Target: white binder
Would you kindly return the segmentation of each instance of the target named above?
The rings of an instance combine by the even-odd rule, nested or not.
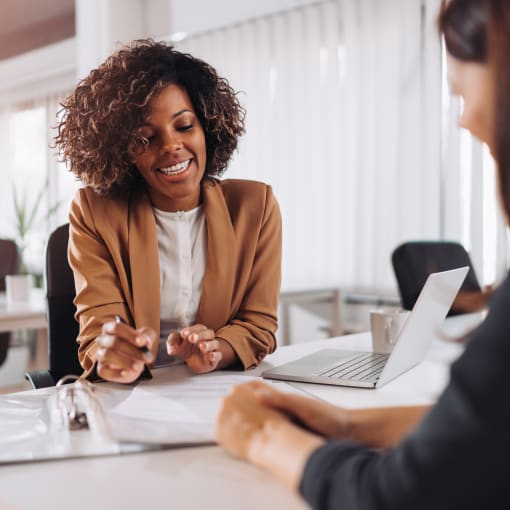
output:
[[[112,438],[101,407],[94,394],[94,385],[75,376],[66,376],[55,388],[37,392],[26,392],[0,397],[0,464],[5,464],[102,455],[109,455],[163,448],[163,446],[120,442]],[[70,384],[63,384],[71,378],[76,380]]]
[[[233,384],[253,380],[253,377],[222,372],[199,375],[191,374],[185,365],[155,370],[153,379],[140,382],[133,386],[108,383],[93,384],[77,376],[65,376],[55,387],[0,396],[0,464],[28,462],[103,455],[110,455],[189,446],[201,446],[214,444],[214,421],[222,398]]]

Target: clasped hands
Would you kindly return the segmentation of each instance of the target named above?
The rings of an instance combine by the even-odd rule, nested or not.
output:
[[[233,455],[256,465],[271,472],[293,489],[297,489],[305,464],[312,452],[323,444],[326,438],[347,436],[347,415],[345,410],[324,402],[297,395],[280,392],[260,381],[254,381],[234,386],[224,399],[217,417],[215,434],[217,442],[226,450]]]
[[[158,339],[156,333],[152,328],[143,328],[135,329],[125,323],[112,322],[104,323],[101,334],[95,339],[98,346],[96,353],[97,365],[97,374],[102,378],[109,381],[123,383],[130,383],[134,381],[142,374],[145,365],[152,361],[151,356],[143,353],[139,347],[147,346],[150,352]],[[221,339],[216,339],[214,331],[201,324],[196,324],[185,328],[178,332],[170,334],[167,340],[167,350],[168,354],[183,360],[194,373],[203,373],[212,371],[220,367],[225,351],[230,348],[223,345],[228,343]]]
[[[346,439],[373,448],[389,448],[400,442],[421,420],[428,411],[430,406],[410,406],[355,409],[347,409],[319,400],[292,393],[284,393],[260,381],[254,381],[233,387],[224,399],[216,420],[216,440],[231,454],[253,463],[271,472],[293,489],[297,489],[305,465],[312,452],[328,439]]]

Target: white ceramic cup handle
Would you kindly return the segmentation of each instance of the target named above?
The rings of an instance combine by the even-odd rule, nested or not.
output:
[[[392,345],[393,341],[392,340],[391,333],[393,320],[391,317],[387,317],[384,324],[384,340],[387,345]]]
[[[393,345],[398,335],[395,335],[393,329],[393,323],[395,319],[392,317],[388,317],[384,325],[384,341],[389,345]]]

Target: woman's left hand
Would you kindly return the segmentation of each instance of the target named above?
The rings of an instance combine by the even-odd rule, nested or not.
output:
[[[167,340],[167,350],[168,354],[183,360],[194,373],[206,373],[232,364],[235,360],[236,356],[230,344],[222,339],[216,338],[214,331],[201,324],[197,324],[184,328],[178,332],[170,334]]]

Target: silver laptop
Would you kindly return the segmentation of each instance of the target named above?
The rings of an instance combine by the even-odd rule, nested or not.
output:
[[[411,312],[400,333],[396,344],[390,354],[334,349],[323,349],[299,359],[265,371],[261,375],[267,379],[369,388],[380,387],[415,366],[423,360],[433,340],[437,338],[442,324],[468,272],[469,267],[462,267],[457,269],[430,274]]]

